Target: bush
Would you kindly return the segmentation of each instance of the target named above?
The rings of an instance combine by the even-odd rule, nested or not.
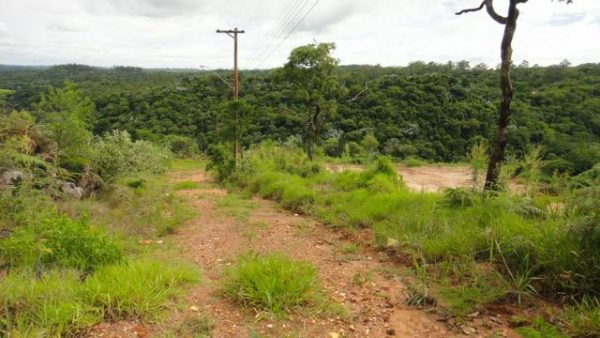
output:
[[[412,157],[412,156],[407,158],[403,161],[404,165],[405,165],[410,168],[415,167],[419,167],[423,166],[427,164],[427,162],[417,157]]]
[[[169,135],[164,138],[164,142],[168,145],[168,147],[172,153],[178,157],[184,158],[187,157],[191,157],[198,154],[199,150],[198,145],[194,140],[188,137],[177,135]]]
[[[165,307],[165,303],[177,295],[180,288],[185,285],[198,280],[198,274],[194,267],[175,264],[167,264],[155,261],[135,261],[101,268],[85,281],[84,288],[84,299],[90,304],[100,309],[105,319],[114,320],[130,317],[135,317],[145,320],[153,319]]]
[[[210,163],[206,166],[208,170],[216,170],[217,174],[217,179],[219,182],[223,182],[230,178],[234,173],[236,169],[236,164],[232,155],[230,146],[226,144],[222,143],[223,144],[212,145],[209,147],[207,152],[210,159]]]
[[[101,266],[118,262],[122,259],[122,251],[108,236],[90,228],[85,219],[73,220],[65,215],[51,214],[38,220],[39,224],[18,228],[7,238],[0,241],[0,257],[10,266],[36,268],[63,267],[74,268],[89,272]]]
[[[169,158],[166,150],[148,141],[139,141],[133,142],[129,134],[125,131],[114,131],[94,140],[95,153],[92,159],[91,168],[107,183],[113,183],[118,176],[144,172],[157,174],[165,171],[167,162]]]
[[[462,208],[467,207],[473,205],[475,197],[473,193],[463,188],[458,188],[454,189],[446,189],[444,192],[444,204],[450,207],[455,208]]]
[[[280,317],[293,310],[303,307],[314,305],[319,292],[316,279],[316,269],[312,264],[301,261],[294,261],[284,256],[277,254],[262,256],[250,254],[239,258],[234,266],[225,271],[223,279],[223,290],[226,296],[244,306],[251,307],[260,311],[268,311]]]

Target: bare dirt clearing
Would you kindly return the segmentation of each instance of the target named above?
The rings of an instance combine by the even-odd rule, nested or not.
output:
[[[397,165],[396,170],[410,190],[418,192],[438,192],[448,188],[470,187],[472,183],[471,168],[467,165],[446,165],[441,164],[437,165],[427,165],[416,167],[409,167],[402,165]],[[345,165],[331,164],[326,166],[326,169],[332,172],[353,171],[360,171],[364,170],[364,166],[351,164]],[[509,184],[510,192],[519,192],[523,189],[519,184],[513,181]],[[483,175],[480,182],[485,180]]]
[[[403,305],[407,296],[400,267],[390,262],[386,255],[367,248],[359,248],[357,252],[350,253],[342,248],[350,244],[348,234],[333,231],[317,224],[314,220],[281,210],[275,203],[260,199],[245,200],[241,203],[222,203],[229,195],[238,198],[211,184],[210,180],[203,171],[190,171],[171,174],[173,182],[191,180],[200,183],[200,188],[178,192],[189,199],[198,213],[198,217],[179,230],[177,234],[167,238],[179,248],[184,256],[196,263],[204,275],[204,280],[191,291],[180,308],[166,326],[170,330],[190,316],[207,315],[214,321],[213,337],[250,337],[254,336],[283,337],[450,337],[462,335],[462,327],[449,328],[445,323],[438,322],[434,314],[429,314]],[[220,279],[224,268],[231,265],[238,255],[250,251],[262,253],[279,252],[297,259],[310,261],[318,268],[321,284],[332,299],[346,308],[347,316],[336,316],[320,317],[309,313],[290,315],[289,319],[276,321],[266,316],[259,316],[250,309],[244,309],[219,295]],[[475,326],[474,335],[488,336],[495,332],[503,336],[512,334],[501,325],[490,322],[493,326],[485,328]],[[369,232],[353,235],[358,238],[367,237],[361,242],[368,243]]]

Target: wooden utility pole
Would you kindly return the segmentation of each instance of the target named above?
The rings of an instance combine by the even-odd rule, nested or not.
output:
[[[238,34],[242,34],[246,32],[244,30],[240,30],[239,31],[237,27],[232,30],[217,30],[216,33],[224,33],[228,35],[234,39],[234,67],[233,92],[233,100],[237,101],[239,97],[239,85],[238,62]],[[233,129],[233,155],[234,161],[237,165],[238,149],[238,132],[239,116],[238,107],[235,107],[235,120]]]

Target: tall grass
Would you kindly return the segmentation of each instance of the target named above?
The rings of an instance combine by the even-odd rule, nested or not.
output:
[[[320,293],[316,278],[316,268],[308,262],[294,261],[284,256],[277,254],[263,256],[248,254],[239,258],[235,265],[226,271],[223,280],[223,292],[228,297],[244,306],[252,308],[258,311],[268,311],[279,317],[299,308],[315,306],[319,301]]]
[[[326,224],[337,227],[368,227],[374,230],[376,244],[389,251],[391,245],[398,251],[436,265],[438,273],[431,275],[437,285],[438,295],[460,314],[491,302],[512,300],[518,303],[537,295],[563,299],[565,295],[576,299],[582,296],[600,297],[600,256],[598,230],[599,191],[593,177],[585,180],[587,188],[581,189],[558,195],[544,195],[539,188],[539,158],[542,150],[534,148],[521,166],[525,171],[527,186],[525,197],[504,193],[489,195],[462,189],[449,191],[444,194],[411,192],[401,182],[389,160],[379,159],[363,172],[330,173],[318,170],[320,164],[310,164],[301,153],[266,143],[248,152],[241,169],[234,174],[236,182],[244,188],[263,197],[279,201],[288,208],[313,214]],[[492,271],[457,270],[456,266],[473,265],[491,266]],[[480,169],[481,149],[477,148],[472,158]],[[504,172],[505,180],[515,172],[516,164],[512,162],[508,172]],[[562,205],[563,211],[558,213],[556,205]]]

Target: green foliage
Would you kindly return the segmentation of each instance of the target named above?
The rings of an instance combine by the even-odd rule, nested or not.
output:
[[[469,191],[463,188],[456,188],[454,189],[446,189],[444,192],[444,198],[443,202],[448,206],[454,208],[463,208],[468,207],[473,205],[476,195]]]
[[[534,317],[532,325],[525,327],[517,328],[516,332],[524,338],[566,338],[567,336],[563,334],[555,327],[548,323],[541,317]]]
[[[577,337],[595,337],[600,336],[600,301],[595,298],[589,298],[585,297],[577,306],[567,308],[563,316],[563,321],[566,327],[566,331],[570,336]]]
[[[156,174],[164,172],[169,156],[165,150],[147,141],[132,141],[130,135],[124,131],[113,131],[113,132],[97,138],[94,143],[95,152],[92,158],[91,167],[106,183],[111,183],[120,176],[138,173],[151,173]]]
[[[290,312],[301,308],[313,306],[318,303],[319,289],[316,278],[316,268],[308,262],[295,261],[278,254],[263,256],[249,254],[239,258],[234,266],[226,271],[222,282],[224,294],[228,297],[244,306],[250,307],[260,311],[268,311],[279,317],[283,317]]]
[[[313,159],[313,148],[321,134],[325,123],[336,112],[337,104],[335,97],[339,88],[338,80],[335,76],[336,67],[340,62],[331,55],[336,45],[332,43],[315,43],[295,48],[291,53],[287,62],[281,69],[276,72],[275,76],[283,79],[291,85],[294,91],[294,97],[304,105],[306,113],[306,145],[309,158]]]
[[[153,319],[165,308],[165,304],[177,295],[182,286],[198,280],[198,273],[196,269],[190,266],[178,264],[167,264],[156,261],[137,260],[101,268],[85,281],[83,291],[86,302],[101,310],[103,318],[110,320],[116,320],[129,317],[135,317],[145,320]]]
[[[175,184],[174,187],[175,190],[189,190],[198,189],[200,185],[199,184],[198,182],[192,181],[180,181]]]
[[[482,65],[471,67],[463,62],[442,64],[415,62],[405,67],[354,66],[335,66],[335,76],[341,84],[334,100],[338,108],[335,119],[330,115],[325,121],[319,135],[336,136],[340,141],[340,153],[349,141],[359,145],[366,130],[372,130],[382,152],[400,159],[415,156],[430,162],[462,161],[473,145],[490,138],[494,131],[498,94],[496,69]],[[77,65],[64,65],[44,69],[28,68],[0,71],[0,87],[15,91],[6,97],[7,110],[33,110],[33,105],[48,86],[62,86],[65,81],[73,81],[80,92],[95,103],[96,111],[93,129],[96,134],[103,134],[114,129],[127,130],[137,139],[159,140],[163,136],[176,134],[189,137],[198,142],[202,150],[224,140],[225,118],[218,107],[230,100],[229,88],[211,72],[175,72],[121,68],[103,69]],[[520,90],[513,100],[518,113],[514,115],[509,129],[507,151],[520,155],[532,144],[543,144],[545,163],[575,175],[600,162],[599,130],[600,122],[599,98],[594,86],[600,76],[598,64],[586,64],[575,67],[552,66],[546,67],[518,67],[513,70],[513,77]],[[279,81],[278,71],[246,71],[241,73],[240,94],[256,111],[248,119],[242,139],[245,148],[266,139],[284,140],[293,135],[306,135],[308,106],[306,101],[288,81]],[[545,173],[552,174],[555,170],[548,168]]]
[[[0,256],[5,263],[13,267],[41,268],[60,267],[74,268],[86,271],[92,271],[102,266],[115,263],[122,259],[122,251],[108,236],[90,228],[89,224],[84,219],[73,220],[64,215],[56,214],[49,214],[44,217],[39,217],[36,224],[18,228],[7,238],[0,241]]]
[[[25,337],[38,336],[51,337],[74,336],[86,328],[105,320],[119,320],[135,317],[145,320],[154,319],[180,291],[183,286],[198,280],[197,270],[178,264],[170,264],[153,261],[138,261],[130,263],[124,263],[100,268],[83,282],[79,272],[68,270],[52,270],[38,277],[28,270],[12,272],[0,279],[0,335],[10,337]]]
[[[67,82],[63,88],[58,88],[50,87],[46,93],[42,95],[41,101],[34,107],[48,131],[50,137],[54,143],[54,159],[56,164],[71,168],[81,166],[88,163],[90,151],[89,142],[92,135],[88,129],[94,109],[94,103],[88,98],[82,96],[80,91],[76,90],[74,84]]]
[[[402,163],[408,167],[410,168],[419,167],[423,166],[427,164],[427,162],[419,158],[410,156],[404,160],[403,161]]]
[[[198,154],[199,150],[197,144],[192,138],[178,135],[169,135],[164,138],[164,142],[167,144],[170,151],[178,157],[182,158],[186,158],[191,157]]]
[[[31,272],[14,272],[0,278],[0,298],[2,302],[0,306],[0,335],[7,337],[53,337],[70,336],[83,329],[101,321],[102,317],[100,311],[82,300],[82,286],[79,273],[68,270],[62,271],[54,270],[38,278]]]

